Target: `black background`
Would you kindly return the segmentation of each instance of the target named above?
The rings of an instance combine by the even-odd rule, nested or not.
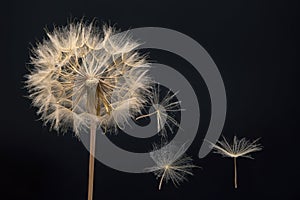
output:
[[[18,1],[11,0],[7,2],[2,1],[0,23],[1,45],[0,80],[1,94],[0,165],[1,199],[70,199],[74,200],[87,199],[88,150],[70,133],[62,135],[43,127],[28,99],[24,98],[26,91],[23,87],[24,76],[27,72],[25,65],[29,60],[30,45],[45,37],[44,26],[52,31],[53,25],[66,25],[67,19],[84,17],[88,20],[98,19],[99,23],[107,22],[123,30],[131,28],[153,26],[173,29],[188,35],[200,43],[209,53],[217,65],[223,78],[226,89],[228,102],[228,111],[223,134],[229,138],[235,135],[253,138],[260,137],[265,150],[254,155],[254,160],[240,158],[238,161],[239,189],[233,189],[233,160],[212,154],[202,159],[197,158],[200,142],[194,142],[188,153],[194,157],[195,164],[202,166],[203,170],[195,170],[195,175],[176,189],[172,184],[164,185],[162,190],[158,191],[157,182],[152,174],[130,174],[117,171],[96,162],[94,199],[214,199],[253,199],[274,198],[295,199],[299,198],[299,152],[298,103],[298,81],[299,63],[297,58],[299,41],[299,6],[293,1],[199,1],[195,3],[184,1],[77,1]],[[153,51],[153,59],[162,63],[189,68],[187,63],[165,52],[160,53]],[[189,79],[197,91],[205,91],[205,86],[197,75],[191,73]],[[204,125],[208,123],[209,111],[204,102],[202,106],[207,115],[203,120]],[[204,137],[205,126],[199,133],[198,139]]]

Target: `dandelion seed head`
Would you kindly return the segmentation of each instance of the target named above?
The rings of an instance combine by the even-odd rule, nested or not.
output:
[[[140,44],[134,40],[126,33],[118,35],[112,27],[104,26],[102,30],[96,27],[93,23],[89,24],[79,22],[70,24],[65,27],[56,27],[53,32],[48,32],[47,37],[32,50],[30,73],[25,77],[27,78],[26,85],[29,91],[29,96],[32,100],[33,105],[38,108],[37,112],[45,123],[49,123],[51,128],[56,130],[65,131],[69,128],[73,128],[73,132],[77,133],[83,128],[87,128],[91,122],[95,122],[99,125],[104,126],[108,128],[122,126],[127,122],[129,118],[140,112],[146,101],[146,97],[151,87],[151,79],[148,74],[149,65],[144,57],[135,50]]]

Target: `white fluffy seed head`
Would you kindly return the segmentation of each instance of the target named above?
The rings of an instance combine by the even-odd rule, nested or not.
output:
[[[29,97],[33,100],[33,105],[39,108],[37,112],[45,122],[51,124],[51,128],[58,130],[65,131],[71,126],[76,134],[83,128],[88,128],[92,121],[107,128],[113,127],[124,126],[128,119],[139,113],[141,109],[146,101],[146,97],[150,90],[151,79],[147,73],[149,65],[144,58],[135,49],[140,45],[125,33],[116,34],[113,28],[105,26],[101,30],[92,24],[85,24],[80,22],[70,24],[65,27],[56,28],[52,33],[47,33],[48,38],[37,44],[33,51],[31,58],[31,64],[30,73],[25,77],[27,78],[26,85],[29,90]]]

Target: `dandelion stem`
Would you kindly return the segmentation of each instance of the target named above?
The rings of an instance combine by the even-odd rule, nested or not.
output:
[[[235,188],[237,188],[237,170],[236,157],[232,158],[234,159],[234,180]]]
[[[88,188],[88,200],[92,200],[93,198],[93,192],[94,174],[94,160],[95,148],[96,130],[96,124],[94,123],[92,123],[90,129],[90,149],[89,166],[89,171]]]
[[[169,167],[167,165],[164,170],[163,174],[160,180],[159,186],[159,190],[161,190],[162,183],[164,178],[165,174]]]

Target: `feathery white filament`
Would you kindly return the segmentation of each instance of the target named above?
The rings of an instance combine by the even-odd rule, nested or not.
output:
[[[246,140],[246,138],[243,138],[239,140],[236,136],[234,136],[232,145],[231,143],[230,145],[224,136],[223,137],[223,141],[219,141],[215,144],[209,141],[208,141],[213,149],[214,149],[214,153],[220,154],[224,157],[229,157],[233,158],[234,162],[234,185],[236,189],[238,187],[237,180],[237,158],[240,157],[252,158],[250,154],[251,153],[255,152],[260,151],[262,150],[262,146],[258,143],[257,143],[259,139],[257,139],[253,141]]]
[[[136,118],[136,120],[150,116],[154,115],[156,117],[157,125],[157,130],[162,136],[166,136],[167,128],[173,133],[173,126],[180,128],[180,126],[178,122],[172,116],[167,113],[172,112],[177,112],[184,111],[184,109],[181,109],[180,106],[181,102],[179,101],[175,101],[173,100],[176,96],[179,93],[177,92],[171,95],[170,93],[170,89],[165,96],[160,101],[160,91],[159,86],[157,89],[153,89],[153,93],[152,91],[153,96],[150,101],[152,107],[153,107],[154,111],[148,114],[142,115]]]
[[[150,152],[150,156],[156,164],[155,166],[144,169],[148,172],[154,172],[155,176],[160,179],[159,186],[159,191],[164,180],[167,184],[170,179],[176,187],[183,181],[187,180],[186,175],[193,175],[192,168],[198,167],[192,164],[192,158],[183,153],[186,151],[185,143],[179,148],[173,144],[170,144],[160,148],[156,144],[154,147],[154,151]]]
[[[239,140],[236,136],[234,136],[232,145],[231,143],[230,145],[224,136],[223,137],[223,141],[217,141],[216,145],[210,142],[211,146],[215,151],[214,152],[226,157],[243,157],[252,158],[249,154],[254,152],[262,150],[262,146],[258,143],[257,143],[259,139],[257,139],[253,141],[246,140],[246,138],[243,138]]]

